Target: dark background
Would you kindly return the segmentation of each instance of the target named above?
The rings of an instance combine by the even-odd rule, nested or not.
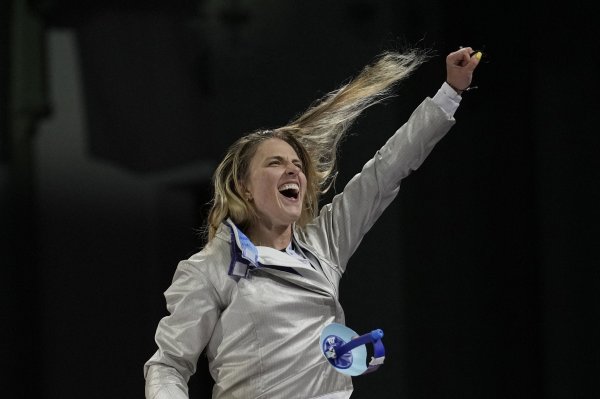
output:
[[[461,45],[482,49],[485,55],[474,77],[478,89],[466,94],[456,116],[457,124],[419,170],[405,180],[399,197],[365,239],[342,280],[341,295],[349,326],[360,333],[381,327],[385,332],[386,364],[376,373],[354,379],[355,398],[591,398],[599,395],[599,249],[598,74],[600,70],[597,20],[579,1],[554,5],[518,2],[368,1],[120,1],[2,1],[0,27],[0,221],[3,390],[18,398],[71,398],[144,397],[143,363],[156,351],[153,336],[158,321],[166,314],[162,294],[169,284],[176,264],[202,247],[201,228],[210,196],[209,177],[229,142],[255,128],[280,126],[307,107],[310,102],[346,81],[383,50],[415,45],[433,49],[437,55],[399,88],[397,97],[364,113],[342,147],[337,192],[425,97],[434,95],[445,77],[444,56]],[[209,397],[211,382],[203,359],[190,383],[191,398]]]

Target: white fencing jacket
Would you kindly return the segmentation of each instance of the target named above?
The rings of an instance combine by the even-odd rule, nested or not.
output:
[[[178,264],[171,286],[164,292],[169,314],[160,321],[155,335],[158,351],[145,363],[146,399],[173,399],[188,398],[187,381],[194,372],[200,355],[205,349],[210,372],[214,380],[213,398],[271,399],[348,398],[352,391],[351,377],[338,372],[330,365],[319,347],[319,335],[324,327],[333,322],[344,323],[344,314],[338,299],[339,282],[349,260],[364,236],[398,193],[401,180],[419,167],[435,145],[454,124],[453,115],[461,98],[445,84],[432,99],[428,97],[418,106],[409,119],[330,203],[322,208],[318,216],[304,228],[294,226],[292,245],[308,262],[269,247],[255,247],[258,264],[247,269],[234,261],[242,251],[238,241],[240,233],[232,223],[222,223],[215,237],[203,250]]]

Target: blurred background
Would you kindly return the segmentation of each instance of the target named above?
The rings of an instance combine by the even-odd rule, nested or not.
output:
[[[432,49],[436,55],[398,88],[396,97],[365,112],[342,147],[337,193],[426,96],[433,96],[445,78],[445,55],[463,45],[485,52],[473,84],[479,88],[465,94],[450,134],[437,146],[423,166],[404,181],[399,197],[366,237],[341,282],[341,300],[350,327],[361,333],[377,328],[385,330],[386,364],[376,373],[354,379],[355,398],[596,398],[599,390],[599,200],[598,74],[600,70],[597,20],[584,3],[474,2],[363,0],[334,1],[204,0],[139,1],[5,0],[0,5],[0,225],[3,389],[15,398],[143,398],[143,364],[155,352],[154,331],[166,311],[162,294],[169,285],[177,263],[198,251],[204,243],[200,234],[210,198],[210,176],[229,143],[250,130],[278,127],[308,107],[310,103],[355,75],[381,51],[415,45]],[[212,382],[203,357],[190,384],[190,398],[210,397]]]

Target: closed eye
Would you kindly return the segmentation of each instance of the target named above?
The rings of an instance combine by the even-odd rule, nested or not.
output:
[[[278,166],[284,163],[283,159],[280,157],[274,157],[267,161],[267,166]],[[301,161],[297,160],[292,160],[292,163],[298,168],[303,171],[304,171],[303,165]]]

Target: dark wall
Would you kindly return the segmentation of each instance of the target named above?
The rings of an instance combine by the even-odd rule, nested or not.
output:
[[[599,172],[597,154],[600,142],[594,124],[598,58],[597,29],[590,12],[576,2],[556,9],[546,5],[497,3],[381,2],[254,2],[185,2],[152,6],[65,2],[35,2],[46,25],[52,114],[39,127],[31,147],[35,169],[32,212],[36,216],[32,234],[18,236],[15,244],[3,245],[2,263],[10,266],[3,287],[11,324],[3,350],[17,362],[10,377],[24,387],[15,397],[143,397],[142,365],[155,351],[153,336],[158,320],[166,314],[162,293],[168,286],[177,262],[201,248],[200,229],[210,195],[209,176],[228,143],[249,130],[281,125],[316,99],[345,81],[382,50],[413,43],[434,49],[438,54],[398,89],[398,97],[365,112],[342,147],[338,192],[425,97],[433,95],[445,77],[444,56],[463,44],[485,51],[473,83],[479,88],[466,93],[456,116],[457,123],[420,169],[403,181],[400,195],[365,239],[342,280],[341,297],[349,327],[361,332],[381,327],[385,332],[386,364],[376,373],[354,379],[354,398],[438,397],[457,398],[594,398],[600,353],[597,342],[600,280],[597,257]],[[24,209],[13,192],[21,177],[12,173],[10,151],[1,151],[2,237],[13,237],[19,221],[12,209]],[[212,382],[203,361],[191,382],[191,397],[206,397]],[[8,95],[2,113],[11,119]],[[8,70],[8,60],[2,57],[2,71]],[[18,259],[35,259],[32,266]]]

